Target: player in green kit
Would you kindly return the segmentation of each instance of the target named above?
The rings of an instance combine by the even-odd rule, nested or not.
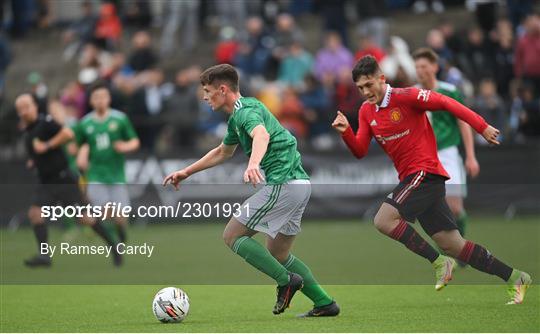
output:
[[[295,138],[283,128],[267,108],[258,99],[240,96],[238,74],[233,66],[225,64],[210,67],[201,74],[201,82],[204,92],[204,98],[214,110],[221,110],[230,115],[227,133],[221,144],[196,162],[181,170],[172,173],[164,179],[163,185],[172,184],[177,190],[180,183],[191,175],[222,163],[233,155],[238,144],[250,159],[244,175],[244,182],[255,185],[265,183],[256,193],[246,200],[237,216],[230,219],[223,233],[224,242],[248,263],[273,279],[277,282],[277,300],[273,310],[273,314],[280,314],[288,307],[295,292],[299,289],[314,302],[314,308],[301,316],[305,317],[336,316],[339,312],[339,307],[317,282],[310,269],[299,259],[290,253],[295,237],[300,231],[301,219],[311,193],[309,177],[303,169]],[[266,248],[251,237],[258,232],[266,234]]]
[[[465,236],[466,222],[467,217],[464,207],[463,200],[466,196],[466,176],[467,172],[473,178],[477,176],[480,170],[475,154],[473,133],[471,127],[448,112],[444,111],[430,112],[430,119],[436,139],[439,159],[451,178],[446,181],[446,200],[455,218],[460,234]],[[457,88],[452,84],[437,80],[436,75],[439,69],[437,53],[428,48],[420,48],[413,53],[418,80],[421,88],[433,90],[450,97],[461,103],[463,102],[461,95]],[[464,170],[463,161],[457,149],[463,139],[466,157]]]
[[[74,128],[77,145],[88,144],[88,163],[86,177],[88,183],[87,196],[92,204],[98,206],[105,206],[107,202],[120,203],[123,207],[130,204],[125,174],[125,154],[137,150],[141,144],[130,121],[124,113],[110,108],[111,97],[107,86],[99,84],[93,87],[90,92],[90,102],[94,110],[85,116]],[[126,242],[127,217],[116,216],[111,218],[115,221],[120,242]]]

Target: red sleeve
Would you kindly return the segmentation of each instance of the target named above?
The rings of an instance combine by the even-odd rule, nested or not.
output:
[[[350,125],[342,135],[342,138],[349,149],[355,157],[359,159],[363,157],[367,154],[372,135],[371,133],[371,129],[367,121],[363,115],[362,106],[359,111],[359,121],[358,130],[355,136],[352,129]]]
[[[421,89],[411,87],[411,88],[404,89],[404,93],[398,95],[401,100],[416,109],[423,112],[427,110],[435,111],[440,110],[448,111],[456,117],[470,125],[476,132],[481,134],[488,126],[487,122],[479,115],[472,110],[463,105],[457,101],[449,97],[431,90]]]

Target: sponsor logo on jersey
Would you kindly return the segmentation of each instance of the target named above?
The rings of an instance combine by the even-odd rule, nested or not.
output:
[[[390,118],[393,123],[400,123],[403,118],[402,113],[401,113],[399,108],[393,108],[390,112]]]
[[[86,129],[86,133],[88,134],[92,134],[94,130],[94,127],[92,126],[88,126]]]
[[[377,135],[375,137],[377,141],[384,145],[388,141],[390,141],[401,138],[410,134],[410,129],[408,129],[400,133],[389,136],[385,136]]]
[[[375,119],[373,119],[370,124],[370,126],[374,126],[372,127],[377,126],[377,123]]]

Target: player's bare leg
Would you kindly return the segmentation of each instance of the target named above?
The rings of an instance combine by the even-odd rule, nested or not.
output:
[[[442,289],[452,278],[452,273],[455,266],[455,261],[445,256],[441,255],[404,220],[402,218],[397,209],[388,203],[383,203],[380,208],[375,217],[374,222],[375,227],[382,233],[400,242],[413,252],[423,257],[429,261],[434,265],[436,278],[436,290]]]
[[[38,252],[35,256],[24,261],[25,265],[30,267],[34,267],[41,266],[48,267],[52,264],[50,256],[45,254],[41,254],[41,244],[48,244],[48,231],[45,220],[41,215],[41,206],[32,205],[28,211],[28,217],[33,228],[37,243],[38,248]]]
[[[507,265],[496,258],[486,249],[482,246],[465,239],[461,236],[458,230],[452,230],[450,231],[442,231],[435,233],[432,237],[435,242],[448,254],[468,264],[472,267],[478,270],[489,274],[496,275],[508,283],[508,292],[511,299],[508,304],[519,304],[523,302],[526,291],[532,282],[530,275]]]
[[[244,225],[237,221],[236,219],[232,218],[227,224],[224,230],[223,235],[223,239],[225,243],[228,247],[232,248],[235,241],[239,238],[244,236],[251,237],[257,233],[257,231],[251,230]]]
[[[288,307],[295,292],[301,288],[303,284],[303,278],[294,273],[289,273],[287,269],[263,246],[259,243],[251,238],[257,232],[246,227],[233,217],[226,226],[223,235],[224,242],[237,254],[243,258],[251,265],[275,280],[278,285],[277,290],[277,300],[273,312],[275,314],[280,314]]]
[[[337,316],[340,311],[338,304],[333,300],[319,284],[308,266],[292,254],[290,252],[295,239],[295,235],[286,235],[279,232],[275,238],[267,237],[267,248],[270,252],[279,262],[283,264],[288,271],[298,274],[304,279],[304,286],[300,289],[307,297],[313,301],[314,305],[313,309],[298,316],[303,317]]]

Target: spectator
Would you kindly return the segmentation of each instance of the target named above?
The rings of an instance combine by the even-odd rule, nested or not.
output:
[[[334,0],[330,1],[324,0],[319,1],[320,12],[323,18],[323,27],[325,32],[333,32],[338,34],[340,40],[343,45],[348,45],[347,20],[345,13],[345,11],[347,0]]]
[[[124,15],[123,20],[127,26],[131,26],[138,30],[145,30],[149,28],[152,21],[152,14],[151,9],[150,2],[146,0],[131,0],[125,2]]]
[[[230,26],[226,26],[221,29],[219,35],[219,41],[216,46],[214,53],[216,63],[221,64],[233,64],[237,54],[238,50],[239,44],[236,38],[236,30]]]
[[[314,72],[318,80],[319,80],[327,87],[333,86],[336,81],[336,76],[344,70],[350,71],[353,65],[354,60],[353,56],[349,50],[343,46],[340,35],[335,32],[330,32],[326,35],[324,48],[321,49],[317,54],[315,63]]]
[[[94,43],[89,43],[84,46],[81,52],[79,60],[79,65],[80,71],[84,71],[87,73],[91,73],[87,70],[92,70],[96,72],[95,75],[95,79],[104,78],[111,72],[111,68],[114,63],[113,55],[109,52],[105,50],[100,48]]]
[[[312,73],[308,73],[305,77],[303,87],[299,94],[299,98],[303,106],[307,121],[309,122],[309,133],[311,138],[328,133],[330,128],[328,127],[334,114],[330,112],[331,102],[328,93]]]
[[[64,54],[64,58],[66,61],[72,59],[73,56],[79,53],[84,45],[92,41],[97,22],[97,18],[93,11],[92,2],[88,0],[81,2],[82,17],[78,19],[72,24],[69,27],[63,34],[63,42],[67,45]]]
[[[474,110],[483,117],[488,123],[501,130],[505,128],[507,119],[506,108],[502,98],[497,93],[496,83],[491,79],[484,79],[480,82],[479,89],[479,93],[474,102]]]
[[[495,26],[498,15],[498,11],[500,0],[467,0],[468,6],[469,8],[474,10],[479,28],[480,28],[485,35],[489,34],[489,32],[493,30]]]
[[[519,26],[523,20],[529,13],[533,12],[533,0],[507,0],[507,5],[508,15],[513,27],[515,28]]]
[[[297,40],[292,43],[287,54],[281,63],[279,70],[278,81],[297,88],[303,84],[304,77],[311,71],[314,63],[312,55],[303,48],[302,41]]]
[[[465,49],[465,52],[460,59],[460,65],[465,75],[476,85],[484,78],[491,77],[494,75],[491,71],[493,67],[492,62],[493,55],[483,32],[480,28],[476,27],[468,31],[468,37]]]
[[[522,143],[528,140],[526,139],[538,138],[540,135],[540,99],[534,97],[534,88],[529,85],[523,85],[519,87],[516,85],[512,85],[513,90],[511,90],[513,97],[509,126],[510,126],[511,134],[514,135],[514,142]]]
[[[538,138],[540,135],[540,99],[535,96],[533,87],[529,86],[525,86],[522,93],[523,107],[523,112],[520,116],[520,123],[519,130],[527,137],[534,137]]]
[[[454,21],[447,19],[442,19],[440,23],[437,28],[442,34],[446,45],[448,47],[452,54],[456,55],[464,52],[464,42],[460,36],[456,31]]]
[[[197,93],[199,82],[200,69],[196,66],[178,71],[176,75],[172,93],[165,101],[162,119],[167,131],[170,132],[171,139],[174,146],[188,147],[193,147],[197,138],[198,129],[197,128],[201,112]]]
[[[304,115],[304,109],[300,100],[293,88],[285,88],[282,95],[282,102],[280,110],[277,115],[278,121],[298,139],[302,140],[306,139],[308,129]]]
[[[271,36],[274,44],[272,48],[272,55],[270,60],[269,69],[271,78],[276,76],[271,74],[279,72],[280,65],[284,58],[287,57],[291,46],[294,42],[303,41],[304,37],[302,31],[297,27],[293,17],[289,14],[284,13],[277,16],[276,21],[275,30]]]
[[[356,2],[356,9],[358,17],[360,20],[357,30],[360,36],[369,37],[370,41],[375,45],[371,46],[375,48],[385,49],[388,45],[388,23],[386,17],[388,9],[385,1],[377,0],[365,0]],[[358,59],[362,57],[357,57]]]
[[[199,0],[182,1],[168,0],[165,7],[166,17],[164,21],[164,26],[161,38],[161,55],[169,55],[173,50],[173,46],[180,44],[183,52],[191,52],[193,49],[198,38],[198,20],[199,16],[198,11],[200,4]],[[180,43],[176,42],[175,35],[179,27],[181,27],[183,34]]]
[[[540,51],[540,15],[536,14],[532,14],[526,19],[525,26],[525,33],[518,41],[516,47],[515,54],[514,73],[516,77],[522,79],[527,84],[533,87],[535,96],[540,96],[540,63],[539,59]]]
[[[100,10],[100,14],[97,22],[95,31],[94,36],[104,48],[113,49],[117,47],[121,37],[122,31],[122,25],[120,19],[117,14],[114,4],[105,2],[101,4]]]
[[[9,31],[12,38],[22,38],[26,33],[31,26],[32,22],[32,14],[35,8],[35,3],[31,1],[12,0],[10,3],[11,5],[11,23]],[[2,7],[6,1],[2,1]]]
[[[132,41],[132,46],[133,50],[131,54],[128,59],[128,64],[132,70],[137,73],[153,68],[157,65],[158,59],[156,55],[152,49],[151,41],[151,37],[149,33],[145,31],[139,31],[133,36]]]
[[[270,49],[273,43],[271,39],[264,30],[264,24],[261,18],[257,17],[251,17],[246,21],[245,32],[239,37],[240,44],[235,62],[237,66],[244,74],[248,76],[265,75],[268,63],[271,53]]]
[[[495,79],[498,90],[498,94],[502,96],[505,100],[509,97],[510,89],[510,83],[514,76],[513,69],[514,65],[513,32],[510,21],[504,19],[497,22],[496,39],[496,43],[493,58],[493,62],[494,66],[493,71],[495,75]]]
[[[77,81],[73,81],[68,83],[61,93],[60,101],[67,111],[71,115],[76,119],[80,119],[85,115],[86,111],[86,96],[84,87]]]
[[[154,149],[156,139],[162,127],[160,120],[160,116],[163,106],[163,95],[162,86],[164,78],[163,71],[156,69],[151,69],[141,74],[140,78],[141,84],[131,97],[129,101],[129,111],[133,118],[135,129],[141,139],[141,144],[146,148],[150,150]]]
[[[338,73],[337,82],[333,94],[333,105],[335,106],[335,110],[340,110],[346,115],[350,123],[353,127],[354,130],[358,123],[358,110],[362,103],[363,102],[358,89],[355,84],[351,79],[351,71],[344,68]]]
[[[390,40],[390,47],[388,55],[383,60],[380,64],[381,69],[391,84],[397,87],[403,87],[410,86],[416,78],[415,64],[410,54],[408,45],[403,39],[397,36],[392,36]]]
[[[370,35],[360,35],[359,40],[359,48],[355,55],[355,59],[358,60],[367,55],[372,55],[379,63],[383,60],[386,55],[384,49],[380,47],[375,43]]]
[[[426,45],[435,51],[439,57],[439,65],[440,71],[446,71],[453,62],[453,56],[452,52],[446,44],[445,38],[442,32],[438,29],[433,29],[428,32],[426,39]]]
[[[295,41],[304,41],[304,35],[302,31],[297,27],[294,18],[290,14],[285,13],[278,15],[276,21],[276,27],[272,37],[275,43],[273,51],[273,56],[280,60],[284,58],[287,54],[289,48]]]
[[[250,3],[254,3],[256,1],[240,0],[233,1],[227,0],[214,0],[213,3],[217,12],[219,24],[220,27],[229,26],[234,27],[237,31],[241,31],[244,27],[243,27],[242,23],[246,21],[246,17],[248,12],[247,7]]]

